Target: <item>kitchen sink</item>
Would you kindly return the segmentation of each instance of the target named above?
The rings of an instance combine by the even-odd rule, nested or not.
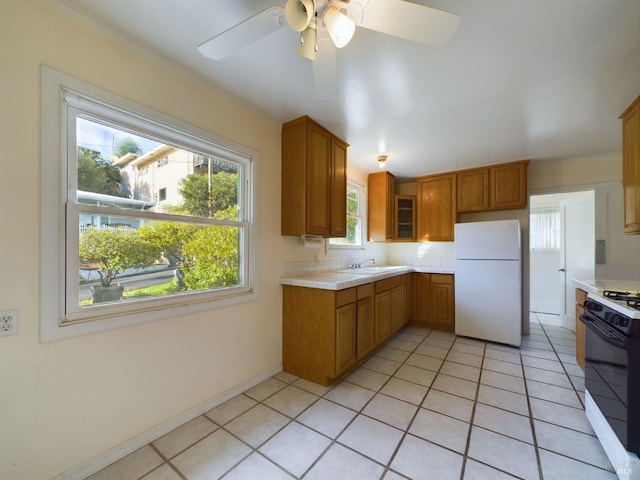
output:
[[[367,267],[353,268],[337,270],[337,272],[342,273],[347,273],[359,275],[373,275],[391,272],[402,269],[407,267],[401,266],[365,266]]]

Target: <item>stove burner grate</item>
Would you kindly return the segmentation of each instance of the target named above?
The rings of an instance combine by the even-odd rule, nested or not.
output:
[[[625,291],[625,292],[613,290],[604,290],[603,295],[606,297],[616,300],[623,300],[627,299],[630,294],[631,296],[631,292]]]
[[[636,292],[632,293],[627,291],[624,292],[620,291],[609,290],[605,290],[603,293],[604,296],[612,300],[626,301],[628,306],[635,308],[640,308],[640,293]]]
[[[640,309],[640,299],[636,298],[632,299],[627,299],[627,305],[632,308],[636,309]]]

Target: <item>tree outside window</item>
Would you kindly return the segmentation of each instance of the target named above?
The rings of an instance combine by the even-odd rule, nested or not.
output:
[[[364,190],[363,186],[354,182],[349,180],[347,183],[347,207],[346,216],[347,230],[345,238],[329,238],[329,248],[363,248],[363,204]]]

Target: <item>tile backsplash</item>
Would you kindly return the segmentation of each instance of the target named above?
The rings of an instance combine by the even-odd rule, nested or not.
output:
[[[387,244],[387,255],[383,256],[378,255],[374,257],[377,265],[399,265],[440,268],[454,268],[453,242],[428,242],[424,243]],[[355,262],[362,262],[373,255],[352,254],[354,255],[333,256],[315,260],[282,262],[281,275],[303,275],[348,268]]]

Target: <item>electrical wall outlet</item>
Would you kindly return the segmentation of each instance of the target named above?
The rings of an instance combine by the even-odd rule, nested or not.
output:
[[[18,310],[8,310],[6,311],[0,311],[0,336],[5,336],[16,335],[18,332]]]

